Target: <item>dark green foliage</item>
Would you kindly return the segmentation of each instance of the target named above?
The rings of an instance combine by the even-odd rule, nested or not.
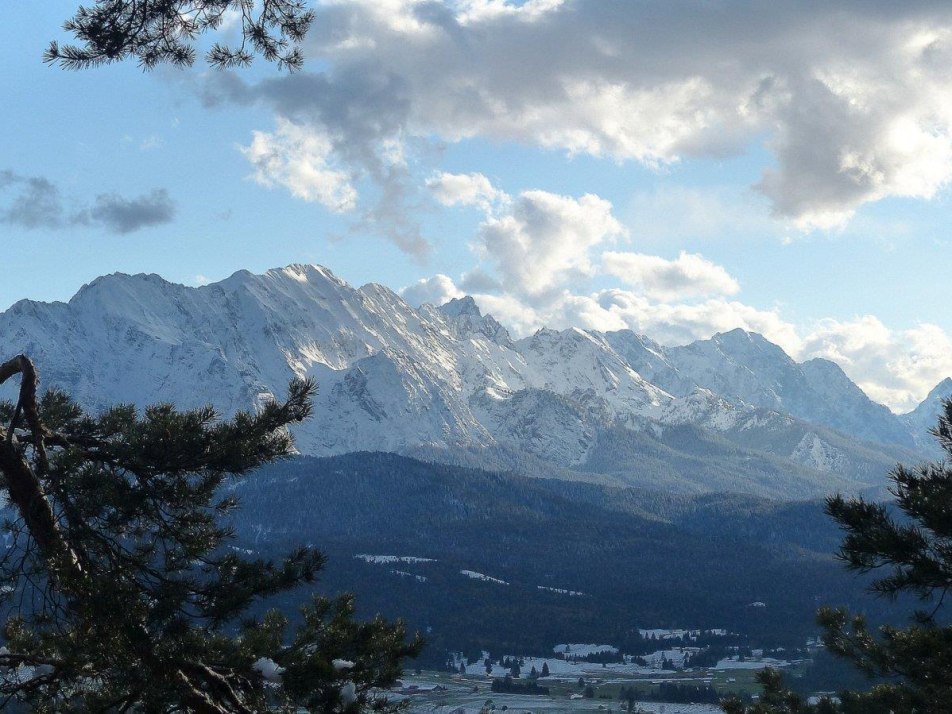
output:
[[[298,538],[320,543],[330,562],[321,579],[326,589],[354,590],[364,611],[404,617],[416,628],[426,629],[429,646],[423,656],[430,665],[444,668],[447,652],[531,653],[551,658],[553,645],[566,642],[611,643],[630,654],[648,653],[661,647],[640,637],[635,627],[718,627],[759,636],[757,642],[718,638],[718,645],[798,647],[814,633],[816,600],[875,606],[876,602],[855,593],[855,582],[838,567],[830,551],[837,542],[835,526],[824,516],[821,503],[784,504],[748,497],[679,497],[645,489],[625,489],[493,473],[420,461],[391,454],[362,453],[326,458],[298,458],[272,465],[236,486],[243,506],[233,522],[243,545],[263,554],[282,551]],[[425,556],[438,562],[396,566],[427,578],[426,582],[394,575],[389,567],[353,559],[359,553]],[[470,569],[509,581],[509,587],[461,577],[460,569]],[[539,586],[583,591],[582,597],[541,590]],[[749,607],[757,599],[768,602],[766,609]]]
[[[662,681],[657,688],[642,690],[635,686],[620,688],[619,699],[629,703],[632,708],[635,701],[650,701],[680,703],[702,703],[715,704],[720,701],[721,695],[710,685],[681,684],[676,682],[668,682]]]
[[[491,691],[497,693],[503,693],[533,695],[548,695],[550,690],[546,687],[538,685],[535,681],[520,682],[514,681],[513,675],[508,675],[504,678],[495,678],[491,685]]]
[[[315,598],[301,609],[299,627],[290,632],[286,617],[273,610],[257,619],[248,616],[270,597],[288,594],[313,581],[325,560],[315,548],[299,547],[276,559],[248,559],[232,546],[233,534],[223,519],[237,507],[227,487],[261,465],[289,455],[293,445],[286,427],[309,416],[314,385],[306,381],[292,382],[287,401],[267,403],[256,414],[242,413],[222,421],[209,409],[178,411],[170,405],[157,405],[143,412],[123,405],[91,417],[61,393],[50,392],[40,400],[37,410],[45,443],[36,441],[37,430],[23,425],[0,430],[6,455],[18,456],[43,489],[38,497],[48,502],[55,516],[53,534],[76,559],[70,562],[43,544],[50,539],[23,520],[22,508],[7,526],[12,537],[5,561],[10,592],[0,665],[32,667],[32,675],[0,679],[0,693],[37,711],[261,712],[301,706],[313,711],[357,711],[367,706],[383,707],[370,690],[395,682],[402,658],[418,653],[420,643],[407,644],[402,624],[354,621],[354,600]],[[17,423],[19,407],[0,405],[2,424]],[[9,490],[20,476],[5,466],[0,486]],[[268,668],[284,670],[282,675],[266,678]],[[333,659],[354,663],[335,668]]]
[[[152,68],[161,63],[192,65],[196,56],[195,42],[199,36],[218,29],[230,18],[238,19],[241,27],[241,41],[236,47],[215,43],[206,53],[206,61],[214,67],[221,68],[249,64],[256,54],[289,69],[298,69],[304,62],[299,47],[315,16],[305,0],[263,0],[253,3],[242,0],[94,0],[92,5],[79,7],[75,15],[63,27],[82,44],[61,46],[54,40],[44,55],[44,61],[70,69],[79,69],[134,57],[143,68]]]
[[[786,689],[779,674],[769,671],[760,676],[766,692],[762,702],[746,709],[737,702],[728,702],[724,710],[733,713],[765,714],[775,712],[917,713],[947,711],[952,698],[952,627],[943,606],[952,581],[952,462],[945,460],[910,469],[899,465],[890,475],[895,508],[857,498],[831,497],[827,502],[827,512],[847,533],[838,555],[851,571],[884,573],[869,588],[876,594],[894,603],[902,594],[916,597],[922,605],[907,628],[885,625],[874,631],[862,615],[851,616],[846,609],[821,608],[817,618],[825,630],[824,643],[829,651],[846,659],[878,683],[866,692],[840,692],[838,703],[828,700],[813,706],[805,704],[801,697]],[[948,460],[952,458],[952,401],[946,402],[934,433]]]

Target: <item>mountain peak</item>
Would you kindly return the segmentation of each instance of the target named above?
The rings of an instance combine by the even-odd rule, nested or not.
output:
[[[370,282],[356,290],[323,266],[297,263],[256,274],[244,270],[202,289],[171,283],[155,275],[113,274],[91,282],[68,304],[22,303],[0,315],[0,327],[11,343],[35,357],[50,385],[58,386],[96,410],[118,402],[174,402],[186,407],[210,403],[224,414],[254,407],[264,395],[277,394],[293,375],[311,375],[321,383],[314,421],[296,431],[304,453],[337,453],[348,450],[479,446],[522,451],[561,463],[564,444],[575,444],[572,465],[594,447],[598,430],[630,429],[639,434],[678,396],[679,420],[723,432],[742,403],[766,408],[882,443],[903,443],[890,429],[909,430],[882,406],[870,404],[838,369],[826,361],[799,365],[760,335],[737,329],[682,347],[666,347],[627,330],[609,334],[576,328],[542,330],[517,342],[469,296],[414,310],[390,289]],[[937,389],[952,394],[952,379]]]
[[[775,363],[777,367],[793,365],[794,361],[783,348],[769,340],[761,334],[745,330],[740,327],[729,331],[715,334],[707,342],[727,354],[737,356],[744,355],[746,359],[758,354],[758,359],[767,359]],[[694,344],[700,345],[706,342],[702,340]]]
[[[728,331],[717,333],[712,336],[711,340],[718,344],[737,347],[747,345],[761,347],[768,346],[771,348],[781,349],[759,333],[748,331],[741,328],[736,328]]]
[[[455,298],[435,309],[452,320],[464,333],[481,334],[499,344],[509,345],[511,341],[508,331],[490,314],[483,315],[471,295],[460,298]]]
[[[131,294],[140,294],[144,290],[163,290],[175,287],[180,287],[153,273],[143,273],[131,274],[120,272],[117,272],[98,277],[89,283],[82,286],[69,301],[70,305],[78,305],[92,301],[104,304],[108,304],[115,300],[121,300]]]
[[[323,266],[315,264],[297,263],[293,263],[281,268],[277,268],[267,271],[266,275],[279,275],[301,283],[324,282],[329,282],[339,286],[345,286],[347,283],[334,274],[331,270]]]
[[[749,332],[739,327],[726,331],[717,333],[713,336],[715,339],[750,340],[755,333]]]
[[[446,315],[453,317],[458,317],[464,315],[476,317],[481,317],[482,315],[473,297],[467,295],[461,298],[454,298],[438,307],[439,311]]]
[[[946,399],[952,396],[952,377],[947,377],[939,382],[929,393],[923,402],[929,402],[941,399]]]
[[[916,408],[905,414],[901,415],[900,419],[909,427],[917,441],[922,445],[934,447],[934,440],[928,431],[936,425],[939,415],[942,411],[942,400],[952,398],[952,378],[947,377],[938,383],[920,403]]]

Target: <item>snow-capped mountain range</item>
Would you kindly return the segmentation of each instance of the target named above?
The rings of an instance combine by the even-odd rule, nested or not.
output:
[[[321,266],[293,265],[258,275],[243,271],[203,288],[177,285],[154,275],[108,275],[85,286],[67,303],[18,302],[0,315],[0,337],[7,353],[25,352],[36,361],[45,385],[64,389],[89,408],[100,409],[115,403],[173,402],[184,407],[210,403],[227,414],[281,394],[292,376],[312,375],[320,384],[314,418],[295,432],[300,451],[321,456],[363,450],[390,451],[478,463],[570,478],[596,478],[694,491],[737,490],[778,495],[809,495],[835,488],[876,489],[892,462],[921,454],[941,397],[952,394],[952,381],[946,379],[915,412],[900,417],[868,398],[835,363],[819,359],[798,363],[760,335],[735,330],[679,347],[666,347],[630,331],[543,330],[518,341],[469,297],[414,309],[392,290],[374,283],[355,289]]]

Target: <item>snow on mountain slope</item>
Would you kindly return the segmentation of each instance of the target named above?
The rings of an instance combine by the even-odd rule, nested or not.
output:
[[[561,468],[580,468],[597,449],[600,461],[611,456],[599,442],[611,430],[650,436],[667,425],[695,425],[741,446],[784,457],[822,473],[824,465],[866,462],[847,438],[819,428],[816,436],[830,448],[803,441],[809,420],[876,442],[903,443],[904,425],[895,426],[834,364],[820,361],[799,365],[761,336],[735,331],[683,347],[667,348],[629,331],[605,334],[577,329],[541,331],[517,341],[492,316],[482,315],[471,297],[414,309],[390,289],[373,283],[354,289],[322,266],[294,265],[256,275],[243,270],[218,283],[196,288],[173,284],[153,275],[109,275],[84,286],[68,303],[19,302],[0,315],[0,336],[10,352],[23,351],[35,359],[45,385],[60,387],[94,410],[116,403],[173,402],[183,407],[210,404],[227,414],[281,394],[292,376],[315,376],[319,387],[314,418],[296,430],[299,449],[310,454],[335,454],[358,450],[409,451],[416,449],[524,453]],[[821,454],[825,448],[843,455],[839,462]]]
[[[799,366],[814,396],[808,408],[803,409],[798,415],[809,421],[829,426],[872,442],[897,444],[907,447],[915,446],[908,430],[896,416],[885,406],[874,402],[852,381],[836,363],[825,359],[815,358],[804,362]]]
[[[754,415],[755,410],[745,405],[736,405],[703,388],[696,388],[691,394],[674,399],[666,406],[660,417],[660,421],[665,424],[693,424],[717,431],[725,431],[737,427],[738,423]]]
[[[683,373],[671,362],[664,347],[646,336],[637,334],[630,330],[607,332],[604,337],[618,355],[627,362],[629,366],[645,379],[675,396],[686,396],[698,388],[698,383],[690,375]]]
[[[511,347],[512,341],[507,330],[490,315],[482,315],[473,298],[469,296],[461,298],[455,298],[443,305],[436,308],[442,314],[452,318],[452,323],[458,336],[465,337],[475,334],[489,338],[492,342]],[[432,306],[424,305],[422,310],[433,310]]]
[[[598,396],[609,409],[612,416],[622,422],[634,424],[638,417],[658,414],[662,405],[672,400],[670,395],[648,382],[615,353],[602,335],[573,328],[562,332],[546,329],[540,330],[530,337],[515,343],[515,348],[522,356],[528,367],[526,374],[529,386],[584,401],[587,395]]]
[[[316,421],[321,425],[318,429],[304,427],[297,431],[297,445],[304,453],[323,454],[341,454],[359,449],[364,450],[401,452],[414,445],[439,446],[448,445],[490,446],[494,441],[457,396],[456,392],[404,354],[386,348],[376,354],[359,360],[346,370],[332,370],[316,364],[309,372],[318,379],[319,389],[315,402]]]
[[[702,388],[698,388],[688,396],[676,398],[666,406],[659,420],[662,424],[673,426],[688,424],[696,425],[719,434],[739,446],[780,457],[811,470],[826,474],[862,474],[865,479],[874,480],[877,474],[885,474],[895,464],[889,455],[851,442],[849,438],[828,428],[822,427],[777,411],[732,402]]]
[[[942,401],[952,398],[952,378],[946,378],[934,387],[923,401],[912,411],[899,417],[910,431],[917,444],[925,448],[932,449],[936,447],[934,439],[928,431],[937,425],[938,416],[942,408]]]
[[[581,405],[551,391],[531,388],[519,391],[502,398],[486,392],[475,394],[470,401],[472,411],[480,421],[494,436],[496,443],[514,450],[522,451],[570,467],[582,463],[597,439],[597,425],[592,423]]]
[[[915,443],[898,418],[885,407],[872,401],[833,362],[816,358],[799,365],[779,347],[759,335],[737,329],[680,347],[666,349],[665,355],[678,372],[724,398],[790,414],[810,422],[834,428],[869,442],[893,444],[912,449]]]
[[[666,395],[642,380],[613,355],[598,357],[599,350],[611,352],[606,344],[582,337],[584,351],[574,349],[575,333],[551,337],[567,344],[561,355],[577,352],[571,370],[558,374],[542,355],[528,349],[531,365],[513,345],[506,331],[490,316],[481,316],[471,300],[416,311],[386,287],[370,284],[355,290],[322,267],[294,265],[257,275],[242,271],[221,282],[197,289],[171,284],[156,276],[107,275],[84,287],[68,304],[19,303],[0,316],[0,332],[7,343],[34,356],[47,384],[63,388],[94,409],[118,402],[149,403],[168,400],[184,406],[211,403],[226,414],[281,393],[292,376],[314,375],[320,384],[314,419],[297,431],[299,447],[308,453],[331,454],[363,449],[400,450],[411,445],[488,447],[500,440],[516,448],[523,446],[513,438],[511,417],[502,418],[502,412],[523,412],[525,399],[516,400],[510,408],[489,410],[498,416],[487,424],[498,433],[493,436],[474,416],[468,401],[472,395],[493,395],[497,401],[548,384],[548,391],[568,397],[580,385],[607,394],[616,415],[627,419],[633,409],[655,404]],[[552,450],[539,455],[560,460],[564,449],[550,423]],[[539,442],[529,427],[521,430],[533,451],[539,451]],[[600,367],[588,378],[583,378],[587,360]],[[610,362],[615,374],[607,374],[601,364]],[[578,430],[575,423],[564,425],[568,433]]]
[[[789,458],[795,462],[816,470],[830,473],[839,472],[848,467],[847,461],[848,457],[835,447],[824,441],[816,434],[812,432],[804,435]]]

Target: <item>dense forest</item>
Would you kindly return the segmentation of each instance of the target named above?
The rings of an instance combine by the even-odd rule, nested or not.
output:
[[[318,588],[327,591],[355,591],[365,614],[401,615],[425,634],[430,644],[425,659],[441,664],[449,651],[544,654],[559,642],[607,642],[635,655],[657,648],[638,634],[638,628],[669,627],[726,628],[737,635],[735,644],[799,647],[816,632],[814,614],[818,602],[849,603],[878,619],[883,605],[863,596],[863,582],[845,572],[832,557],[840,535],[817,502],[787,503],[733,495],[677,496],[656,491],[518,476],[426,462],[390,454],[360,453],[321,459],[300,457],[267,467],[236,489],[243,506],[234,522],[242,546],[263,555],[300,543],[317,544],[330,558]],[[357,554],[412,556],[427,561],[368,562]]]

